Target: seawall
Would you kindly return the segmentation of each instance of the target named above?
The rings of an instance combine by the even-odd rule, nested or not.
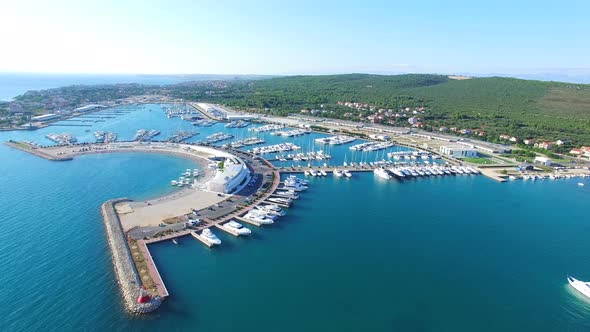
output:
[[[115,210],[114,205],[120,202],[129,200],[125,198],[120,198],[107,201],[101,206],[101,210],[111,253],[116,277],[120,287],[126,309],[130,312],[136,314],[143,314],[151,312],[157,309],[162,302],[162,298],[158,296],[151,296],[150,302],[142,303],[138,303],[137,300],[140,294],[142,284],[135,266],[118,216]]]

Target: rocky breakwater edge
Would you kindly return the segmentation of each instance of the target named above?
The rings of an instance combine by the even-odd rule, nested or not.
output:
[[[107,200],[101,207],[102,215],[111,252],[116,278],[120,287],[126,309],[133,314],[144,314],[152,312],[160,306],[163,300],[160,296],[154,295],[145,297],[145,292],[142,288],[142,284],[138,273],[135,267],[118,215],[115,210],[115,204],[130,200],[125,198]],[[143,298],[142,302],[139,298]]]

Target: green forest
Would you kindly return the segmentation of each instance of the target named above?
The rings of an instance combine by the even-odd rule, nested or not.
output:
[[[495,142],[501,134],[513,135],[521,139],[530,138],[552,140],[567,139],[576,144],[590,144],[590,85],[526,80],[496,77],[455,80],[442,75],[411,74],[390,76],[359,74],[312,76],[293,76],[230,84],[226,88],[204,94],[197,93],[189,87],[170,89],[175,96],[191,99],[205,100],[239,108],[281,115],[298,112],[302,109],[318,109],[322,106],[331,112],[324,112],[322,116],[341,118],[353,109],[337,105],[338,101],[360,102],[387,109],[422,106],[428,109],[423,119],[427,130],[437,130],[441,126],[483,130],[488,134],[483,138]]]

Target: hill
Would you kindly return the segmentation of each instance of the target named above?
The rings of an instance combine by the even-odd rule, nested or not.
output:
[[[500,134],[513,135],[521,139],[532,138],[552,140],[569,139],[578,144],[590,145],[590,85],[539,81],[494,77],[456,80],[442,75],[413,74],[388,76],[360,74],[281,77],[235,84],[211,95],[200,97],[215,102],[220,102],[234,107],[260,110],[265,109],[270,113],[282,115],[306,109],[324,109],[322,116],[342,118],[364,118],[374,112],[367,110],[338,106],[338,101],[355,102],[372,105],[377,109],[391,109],[395,111],[405,107],[425,107],[427,110],[421,119],[428,129],[436,130],[441,126],[485,130],[487,140],[496,141]],[[407,126],[406,117],[394,124]]]

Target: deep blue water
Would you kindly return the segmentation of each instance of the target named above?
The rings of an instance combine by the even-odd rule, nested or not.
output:
[[[565,277],[568,273],[590,281],[590,252],[588,214],[589,186],[579,188],[574,180],[499,183],[481,176],[464,176],[384,182],[370,174],[356,175],[350,180],[330,178],[313,179],[309,189],[287,214],[271,227],[255,228],[252,238],[238,239],[218,233],[224,243],[211,251],[191,238],[183,238],[178,246],[168,242],[152,245],[151,250],[171,295],[156,314],[139,318],[129,316],[123,311],[99,210],[100,204],[110,198],[125,196],[139,200],[172,191],[167,182],[192,165],[190,161],[169,156],[130,154],[83,156],[67,162],[50,162],[0,145],[0,313],[0,330],[14,331],[48,329],[118,330],[281,331],[489,331],[508,330],[545,331],[590,329],[590,303],[569,289]],[[195,128],[179,119],[166,119],[158,105],[148,105],[140,110],[85,127],[51,127],[36,131],[0,133],[0,140],[23,139],[49,144],[44,137],[48,132],[73,132],[82,140],[92,140],[92,131],[100,129],[119,132],[122,139],[129,138],[140,128],[161,129],[163,139],[178,129],[194,129],[202,133],[193,140],[224,129],[241,138],[251,135],[244,129],[226,129],[221,124],[206,128]],[[345,146],[330,147],[334,165],[350,159],[381,159],[383,152],[354,157]],[[318,133],[295,139],[306,150],[321,149],[312,142]],[[267,144],[294,140],[266,135]]]

